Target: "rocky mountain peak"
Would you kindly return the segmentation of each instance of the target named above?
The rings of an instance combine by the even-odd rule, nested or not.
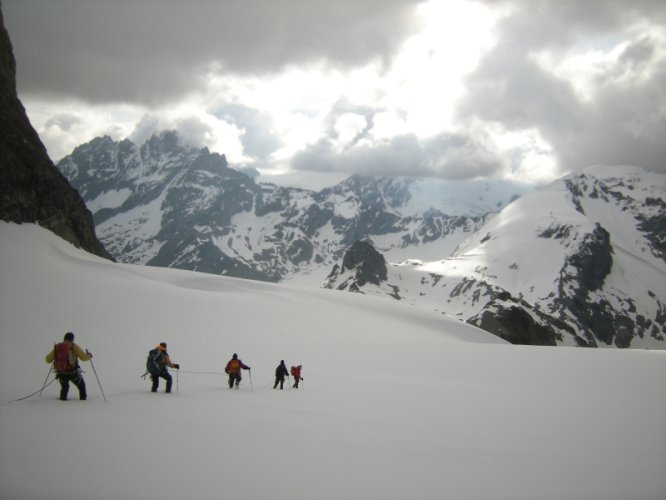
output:
[[[319,285],[333,266],[356,241],[383,242],[382,250],[426,243],[443,238],[455,239],[456,243],[484,221],[484,216],[448,216],[438,210],[419,210],[442,198],[436,190],[430,190],[414,210],[405,205],[413,199],[414,179],[355,176],[319,192],[270,184],[259,184],[255,178],[229,166],[224,155],[184,145],[175,132],[168,131],[154,135],[141,145],[101,137],[79,147],[57,165],[84,197],[93,213],[98,232],[111,252],[122,262],[175,267],[245,278],[277,281],[316,270]]]

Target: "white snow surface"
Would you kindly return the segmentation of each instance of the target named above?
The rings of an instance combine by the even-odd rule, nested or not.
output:
[[[81,252],[39,226],[0,224],[0,498],[15,499],[406,499],[666,499],[666,351],[528,347],[507,345],[494,336],[431,311],[363,295],[234,279],[177,270],[115,264]],[[94,352],[93,364],[109,402],[104,402],[91,365],[83,362],[89,399],[57,400],[57,382],[47,387],[42,396],[11,402],[40,389],[49,370],[43,356],[71,329],[80,345]],[[167,341],[173,361],[181,364],[172,394],[151,394],[142,375],[147,351],[160,341]],[[272,390],[274,370],[280,360],[303,365],[303,388]],[[253,368],[238,391],[226,388],[223,367],[234,351]]]
[[[128,199],[131,194],[131,190],[128,187],[123,189],[107,191],[99,195],[93,200],[87,203],[87,207],[92,213],[104,208],[118,208]]]

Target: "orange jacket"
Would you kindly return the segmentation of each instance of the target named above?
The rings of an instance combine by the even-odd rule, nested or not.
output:
[[[176,366],[171,360],[166,350],[167,349],[160,345],[157,345],[156,348],[164,354],[160,357],[160,362],[165,365],[172,368],[176,368]]]

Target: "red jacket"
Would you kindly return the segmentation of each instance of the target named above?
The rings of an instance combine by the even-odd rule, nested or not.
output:
[[[291,369],[291,375],[296,379],[300,379],[301,377],[301,372],[302,366],[300,365],[298,366],[292,366]]]

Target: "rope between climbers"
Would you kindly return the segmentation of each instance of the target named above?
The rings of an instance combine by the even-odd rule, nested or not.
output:
[[[16,402],[25,400],[36,395],[40,393],[47,387],[53,383],[56,379],[55,376],[51,381],[46,384],[41,388],[33,393],[27,396],[17,399],[8,402]]]
[[[226,373],[209,371],[196,371],[182,370],[178,370],[178,372],[188,374],[193,374],[214,375],[219,375],[224,376],[228,375]]]

